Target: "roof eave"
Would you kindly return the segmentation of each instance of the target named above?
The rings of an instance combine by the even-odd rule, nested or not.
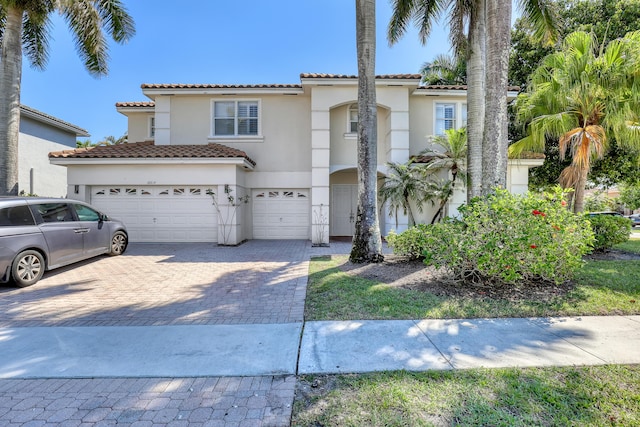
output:
[[[246,87],[212,88],[184,88],[170,87],[168,88],[142,88],[143,94],[153,100],[158,96],[193,95],[275,95],[295,95],[304,94],[303,87],[279,88],[256,88]]]
[[[88,131],[70,123],[52,117],[26,106],[20,105],[20,114],[23,116],[28,117],[32,119],[55,127],[75,134],[78,137],[89,137],[90,135]]]
[[[116,111],[126,116],[128,112],[129,113],[151,113],[155,112],[155,107],[150,107],[147,106],[143,107],[116,107]]]
[[[218,157],[206,158],[202,157],[190,158],[159,158],[155,157],[135,158],[89,158],[49,157],[50,164],[63,166],[78,165],[142,165],[157,164],[161,165],[180,164],[218,164],[235,165],[246,170],[254,170],[255,165],[246,158],[236,158]]]

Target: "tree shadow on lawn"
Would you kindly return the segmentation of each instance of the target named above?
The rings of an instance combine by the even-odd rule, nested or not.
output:
[[[634,277],[640,265],[637,261],[590,261],[577,275],[575,280],[558,285],[541,282],[518,283],[513,285],[463,284],[453,282],[444,271],[425,266],[420,260],[410,260],[396,256],[388,256],[382,264],[354,264],[349,262],[346,257],[334,256],[314,260],[317,265],[310,276],[307,298],[307,319],[322,320],[325,315],[330,319],[400,319],[423,318],[518,317],[586,314],[580,312],[597,291],[606,294],[619,294],[613,298],[623,301],[622,313],[634,313],[640,311],[640,304],[634,309],[633,302],[640,295],[640,285]],[[612,311],[596,311],[589,314],[621,314],[611,307]],[[607,273],[595,273],[608,267]],[[323,302],[322,296],[328,297]],[[319,308],[317,315],[314,308]]]

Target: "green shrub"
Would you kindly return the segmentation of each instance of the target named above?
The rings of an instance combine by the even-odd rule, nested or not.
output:
[[[423,257],[423,253],[426,248],[426,241],[428,234],[429,225],[423,224],[418,224],[399,234],[392,230],[386,237],[386,240],[389,247],[393,249],[394,254],[408,257],[412,259],[418,259]]]
[[[599,251],[603,251],[609,249],[615,245],[626,242],[629,238],[631,231],[631,221],[627,218],[619,216],[607,215],[595,215],[588,218],[595,236],[594,250]]]
[[[389,244],[395,252],[415,257],[416,251],[421,250],[426,264],[445,268],[450,271],[457,280],[468,281],[488,281],[496,283],[514,283],[518,281],[549,281],[560,283],[568,279],[582,263],[582,256],[590,251],[593,240],[593,233],[587,220],[581,215],[575,215],[565,208],[561,189],[540,196],[534,194],[514,195],[504,190],[497,190],[496,194],[474,200],[458,209],[462,216],[459,220],[449,219],[439,224],[417,227],[392,238]]]

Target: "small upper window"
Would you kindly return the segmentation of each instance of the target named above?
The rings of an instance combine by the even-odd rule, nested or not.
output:
[[[150,138],[155,138],[155,118],[156,117],[153,116],[149,117],[149,131],[148,133]]]
[[[213,121],[212,125],[213,129],[213,136],[259,136],[259,101],[214,101],[213,106]]]
[[[358,105],[356,104],[352,104],[349,106],[348,113],[348,128],[347,132],[350,133],[357,133],[358,119]]]

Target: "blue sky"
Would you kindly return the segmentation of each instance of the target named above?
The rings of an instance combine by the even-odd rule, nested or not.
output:
[[[218,84],[299,83],[299,73],[357,74],[355,34],[355,2],[351,0],[245,0],[241,2],[220,0],[195,0],[191,2],[178,2],[174,0],[123,0],[136,24],[136,36],[126,45],[110,44],[109,76],[98,79],[90,76],[79,59],[65,22],[56,15],[53,20],[50,59],[44,72],[32,69],[26,59],[23,63],[21,103],[89,130],[93,143],[109,135],[118,137],[126,132],[126,118],[115,110],[115,102],[148,101],[139,88],[142,83],[201,83]],[[399,43],[390,48],[384,36],[391,12],[389,0],[377,0],[377,74],[417,73],[423,63],[442,53],[450,53],[445,29],[437,27],[426,46],[420,45],[416,31],[412,29]]]

